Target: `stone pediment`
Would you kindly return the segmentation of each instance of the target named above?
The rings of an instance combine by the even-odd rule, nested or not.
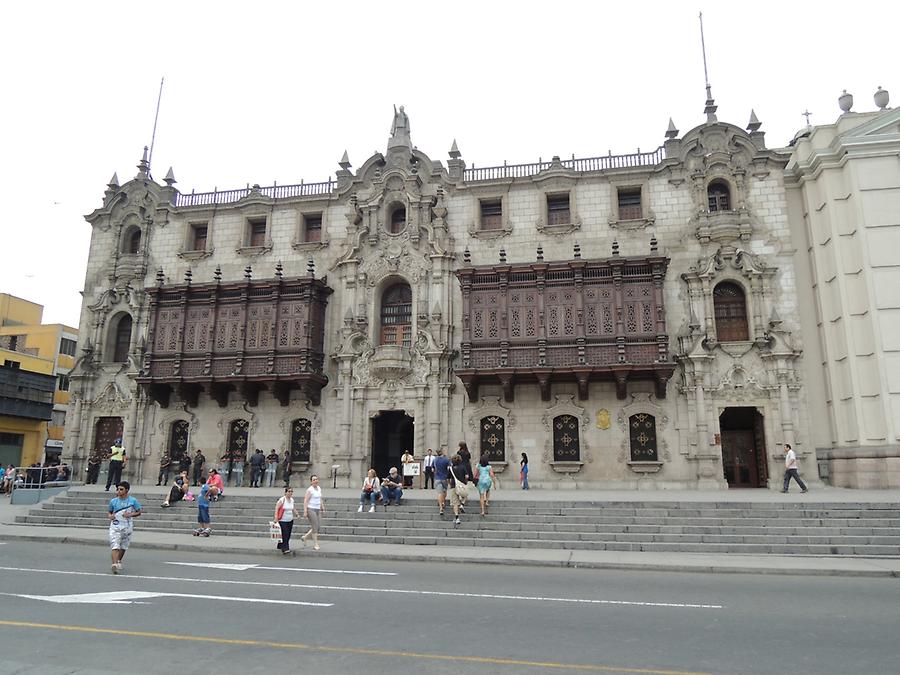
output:
[[[876,115],[874,118],[841,134],[841,138],[844,142],[857,139],[869,139],[874,136],[878,136],[881,139],[888,138],[892,138],[900,140],[900,108],[895,108]]]

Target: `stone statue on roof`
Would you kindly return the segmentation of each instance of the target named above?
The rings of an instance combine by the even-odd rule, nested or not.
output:
[[[388,148],[399,146],[411,147],[410,130],[409,120],[402,104],[398,109],[396,105],[394,107],[394,115],[391,128],[391,138],[389,139]]]

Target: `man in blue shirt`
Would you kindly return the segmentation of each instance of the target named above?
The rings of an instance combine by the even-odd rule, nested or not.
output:
[[[210,499],[214,498],[218,493],[218,488],[214,485],[207,483],[203,485],[197,498],[198,512],[198,526],[193,532],[193,536],[203,536],[208,537],[211,533],[209,509]]]
[[[443,449],[439,448],[437,451],[437,455],[434,460],[434,478],[436,489],[438,494],[437,499],[439,507],[439,514],[443,516],[449,479],[450,460],[447,457]]]
[[[135,498],[129,495],[130,485],[127,481],[122,481],[116,484],[116,496],[110,500],[108,505],[109,535],[112,563],[111,568],[112,574],[117,574],[123,570],[122,560],[130,543],[133,530],[133,518],[141,516],[141,505]]]

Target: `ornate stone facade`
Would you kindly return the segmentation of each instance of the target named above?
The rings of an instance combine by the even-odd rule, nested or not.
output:
[[[711,119],[681,137],[671,127],[663,147],[652,153],[468,169],[454,140],[446,167],[411,145],[408,114],[397,110],[386,152],[369,157],[355,173],[345,152],[334,182],[181,195],[171,170],[162,186],[152,180],[145,160],[128,183],[110,182],[102,206],[87,217],[93,231],[82,313],[82,356],[76,370],[77,406],[65,452],[79,464],[92,450],[101,418],[121,417],[133,475],[148,479],[169,441],[171,424],[189,422],[189,448],[221,463],[239,446],[292,453],[309,440],[295,471],[326,473],[336,464],[339,484],[355,487],[370,465],[383,470],[409,448],[417,453],[467,440],[474,456],[490,451],[496,471],[518,466],[521,452],[529,453],[532,486],[627,488],[726,488],[729,484],[763,486],[779,481],[783,441],[792,443],[802,459],[810,454],[794,269],[783,177],[789,154],[767,149],[757,123],[748,131]],[[216,330],[206,322],[193,335],[182,314],[161,314],[162,301],[197,312],[216,307],[218,287],[245,294],[250,308],[255,293],[277,295],[289,280],[311,277],[327,296],[327,307],[304,324],[314,369],[303,372],[280,366],[274,336],[283,299],[239,319],[240,329],[217,356],[200,335],[213,342]],[[479,280],[495,285],[503,307],[477,316],[464,287]],[[476,345],[469,326],[474,321],[493,321],[482,343]],[[496,336],[496,362],[486,365],[472,355],[491,346]],[[165,343],[171,363],[162,375],[157,345]],[[219,356],[233,366],[220,373],[211,365]],[[526,301],[530,274],[535,274],[534,299]]]

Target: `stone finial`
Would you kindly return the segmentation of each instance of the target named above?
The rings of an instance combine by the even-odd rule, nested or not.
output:
[[[173,168],[170,166],[168,171],[163,181],[168,185],[166,186],[172,187],[177,181],[174,175]]]
[[[339,163],[339,166],[344,170],[349,170],[352,166],[349,160],[348,152],[345,150]]]
[[[116,173],[114,173],[111,178],[107,186],[111,189],[115,189],[119,187],[119,180]]]
[[[283,267],[282,262],[283,261],[279,260],[276,265],[275,270],[275,277],[280,281],[283,277]]]
[[[192,281],[192,275],[193,277],[192,271],[189,267],[185,273],[184,277],[184,281],[187,286],[190,286]]]
[[[248,264],[245,268],[244,272],[244,276],[245,280],[250,281],[252,277],[252,266]]]
[[[538,262],[542,262],[544,259],[544,254],[542,246],[539,244],[536,250],[536,258]]]
[[[576,260],[581,258],[581,249],[580,244],[576,241],[573,246],[573,256]]]
[[[617,240],[614,240],[612,244],[612,255],[615,256],[619,256],[619,244]]]
[[[877,90],[874,95],[874,101],[876,106],[880,110],[885,110],[889,103],[889,92],[885,90],[879,85]]]
[[[461,157],[461,153],[458,148],[456,139],[454,139],[450,150],[448,154],[451,159],[458,159]]]
[[[157,286],[163,286],[165,282],[165,275],[163,269],[159,267],[156,274],[156,282]]]
[[[499,256],[500,264],[505,265],[507,261],[505,248],[501,247],[499,252]]]
[[[761,127],[761,123],[758,119],[753,109],[751,109],[750,119],[747,126],[747,130],[751,132],[756,132]]]
[[[650,244],[650,251],[655,254],[658,250],[658,241],[654,233],[651,235]]]
[[[776,308],[773,306],[771,314],[769,320],[769,324],[770,328],[776,328],[783,322],[779,315]]]
[[[150,167],[148,159],[149,148],[146,146],[144,146],[142,158],[137,166],[139,170],[139,176],[144,177],[148,176],[149,174]]]
[[[711,86],[707,84],[706,87],[706,92],[707,98],[704,109],[704,112],[707,116],[707,123],[715,123],[718,121],[716,115],[717,107],[711,93]]]
[[[217,265],[217,266],[214,272],[214,280],[216,284],[220,284],[222,277],[222,273],[221,266]]]
[[[839,107],[843,113],[849,113],[851,110],[854,102],[853,95],[848,93],[846,89],[844,89],[841,96],[838,98]]]
[[[669,119],[667,131],[665,133],[665,137],[671,140],[677,138],[679,131],[676,127],[671,117]]]
[[[309,277],[315,278],[315,264],[313,259],[309,258],[307,262],[307,272]]]
[[[471,255],[468,246],[464,249],[463,256],[463,260],[464,264],[468,265],[471,264]]]

